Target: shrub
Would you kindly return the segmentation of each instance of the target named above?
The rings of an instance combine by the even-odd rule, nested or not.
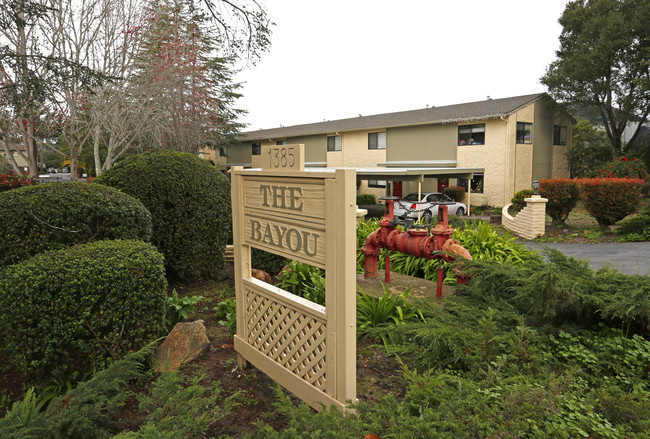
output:
[[[157,336],[165,329],[166,282],[162,255],[150,245],[140,241],[129,240],[101,241],[37,255],[31,259],[7,267],[0,274],[0,341],[5,347],[11,362],[29,377],[43,377],[74,381],[90,372],[100,370],[113,359],[118,359],[128,352],[140,348]]]
[[[251,248],[251,262],[252,268],[258,269],[264,271],[272,276],[277,277],[285,266],[289,264],[290,260],[282,256],[255,248]]]
[[[215,167],[191,154],[165,150],[151,152],[128,158],[105,172],[93,182],[115,187],[139,199],[151,211],[153,224],[152,243],[165,255],[165,264],[168,276],[180,280],[197,280],[223,277],[225,273],[224,249],[231,236],[231,216],[230,185],[225,176]]]
[[[458,186],[451,186],[451,187],[444,188],[443,193],[451,198],[455,201],[460,202],[462,202],[465,194],[466,190],[464,187]]]
[[[118,415],[132,395],[128,388],[128,383],[141,382],[146,378],[148,367],[153,358],[156,344],[151,343],[139,351],[130,353],[120,360],[114,362],[106,369],[94,375],[91,379],[83,382],[63,396],[54,396],[47,407],[41,413],[37,409],[44,397],[42,394],[37,400],[33,391],[28,391],[24,400],[14,404],[12,408],[0,422],[0,429],[3,438],[21,439],[36,438],[80,438],[91,439],[112,437],[118,425]]]
[[[646,206],[635,216],[627,218],[620,222],[617,232],[620,234],[625,236],[626,240],[631,241],[645,241],[650,240],[650,203],[646,203]]]
[[[151,216],[148,210],[137,200],[112,188],[99,185],[90,185],[80,182],[57,182],[37,185],[0,193],[0,222],[3,226],[0,236],[0,266],[10,265],[47,250],[56,250],[78,244],[107,239],[137,239],[147,241],[151,238]]]
[[[614,161],[606,163],[597,171],[596,171],[594,176],[597,178],[622,178],[645,179],[650,178],[645,165],[642,161],[636,158],[631,159],[627,157],[620,157]]]
[[[641,198],[641,193],[643,186],[643,180],[637,179],[599,178],[585,179],[579,180],[581,186],[582,196],[586,208],[592,217],[596,219],[602,229],[614,224],[633,212],[638,208]]]
[[[535,194],[535,191],[532,189],[524,189],[514,194],[511,200],[512,205],[511,208],[517,213],[521,211],[526,206],[525,199]]]
[[[19,176],[14,173],[7,173],[5,174],[0,174],[0,192],[6,191],[29,185],[33,185],[37,182],[31,178],[27,178]]]
[[[373,205],[377,203],[377,200],[375,195],[371,194],[361,194],[357,195],[357,205]]]
[[[546,207],[546,211],[552,220],[552,225],[565,224],[570,212],[575,208],[580,197],[580,192],[577,180],[557,178],[558,179],[543,179],[539,181],[539,186],[540,195],[548,200]]]

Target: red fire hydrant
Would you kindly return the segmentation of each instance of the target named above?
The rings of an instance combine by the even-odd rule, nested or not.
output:
[[[472,258],[468,251],[455,240],[450,238],[453,231],[448,225],[448,212],[447,205],[441,204],[438,208],[438,218],[437,225],[429,231],[423,228],[412,228],[405,231],[398,230],[394,218],[394,199],[386,197],[386,208],[384,217],[379,221],[379,228],[368,235],[361,251],[365,255],[364,268],[364,278],[377,278],[377,258],[382,248],[428,259],[441,259],[449,262],[459,258],[471,260]],[[442,297],[443,272],[442,265],[439,265],[438,271],[436,297]],[[390,282],[390,259],[387,254],[386,261],[386,282]],[[461,284],[467,282],[466,278],[457,274],[457,283]]]

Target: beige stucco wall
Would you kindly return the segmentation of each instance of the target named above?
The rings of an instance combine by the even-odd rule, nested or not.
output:
[[[517,166],[515,176],[514,186],[510,192],[512,192],[511,198],[504,201],[505,204],[510,203],[510,200],[515,193],[524,189],[528,189],[532,187],[532,150],[531,145],[525,144],[515,144],[516,154],[516,162]]]
[[[357,168],[366,167],[377,167],[377,164],[386,161],[386,150],[382,149],[372,150],[368,148],[368,133],[376,131],[361,130],[363,131],[355,131],[338,133],[330,133],[329,136],[340,135],[342,140],[342,151],[326,151],[327,163],[327,167],[353,167]],[[358,194],[372,194],[376,196],[381,196],[385,195],[385,188],[369,188],[366,181],[361,181],[357,191]]]
[[[485,123],[485,145],[457,145],[457,167],[480,167],[485,168],[484,179],[484,193],[471,193],[471,203],[477,205],[485,203],[496,206],[502,206],[504,195],[504,183],[507,170],[507,154],[506,141],[508,130],[508,125],[505,120],[498,119],[479,121],[472,123]]]

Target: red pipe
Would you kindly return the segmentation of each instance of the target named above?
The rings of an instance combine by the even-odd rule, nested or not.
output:
[[[449,238],[454,231],[448,225],[448,213],[446,205],[440,205],[438,211],[438,221],[436,227],[431,230],[431,235],[426,229],[410,229],[405,232],[396,229],[390,221],[393,217],[393,200],[386,200],[386,214],[379,223],[380,227],[368,235],[360,251],[365,255],[364,266],[364,278],[377,278],[377,261],[381,247],[393,251],[397,251],[418,257],[442,259],[449,262],[459,258],[471,260],[471,256],[467,250],[458,244],[456,240]],[[442,266],[438,268],[437,285],[437,298],[442,296]],[[387,255],[385,282],[390,283],[390,259]],[[466,279],[461,276],[457,275],[457,283],[466,283]]]

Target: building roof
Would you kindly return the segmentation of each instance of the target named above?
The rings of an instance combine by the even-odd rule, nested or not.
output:
[[[508,115],[535,101],[547,96],[546,93],[533,94],[499,99],[495,99],[437,107],[359,117],[314,123],[244,132],[243,131],[241,141],[251,141],[333,133],[345,131],[381,129],[392,127],[437,123],[454,123],[497,118]]]

